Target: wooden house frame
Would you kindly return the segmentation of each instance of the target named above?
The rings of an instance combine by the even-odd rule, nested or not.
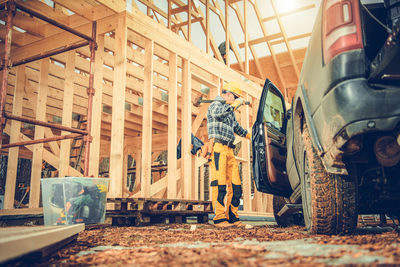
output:
[[[139,0],[147,6],[147,15],[140,12],[133,0],[131,10],[127,11],[126,2],[105,0],[89,1],[54,0],[54,9],[37,0],[15,1],[24,7],[91,38],[97,44],[93,58],[94,43],[89,40],[84,44],[81,37],[33,18],[19,10],[13,17],[13,24],[25,31],[12,30],[10,61],[26,63],[9,69],[5,67],[2,75],[7,72],[6,86],[4,123],[1,153],[8,156],[7,176],[4,209],[14,209],[18,158],[32,158],[32,170],[29,209],[39,208],[40,202],[40,181],[43,163],[50,165],[56,170],[53,176],[99,176],[99,166],[104,159],[109,159],[109,170],[110,184],[108,196],[113,198],[134,197],[204,200],[207,185],[204,180],[206,161],[200,157],[191,154],[191,133],[204,141],[207,137],[205,118],[208,104],[192,105],[200,97],[211,99],[220,93],[220,89],[224,82],[235,81],[240,83],[251,105],[240,108],[237,117],[243,128],[249,128],[252,124],[256,114],[263,81],[263,68],[252,46],[264,41],[271,50],[271,55],[275,76],[270,78],[283,87],[285,95],[289,98],[288,90],[294,86],[285,75],[298,77],[302,57],[291,50],[288,38],[280,22],[280,15],[274,6],[275,18],[262,18],[256,1],[242,0],[245,12],[242,19],[238,6],[240,1],[230,1],[223,12],[217,1],[199,0],[206,8],[205,15],[192,1],[168,0],[168,12],[161,11],[151,0]],[[246,213],[271,211],[271,197],[252,189],[249,142],[243,138],[236,138],[241,147],[237,158],[241,165],[243,185],[243,206]],[[263,39],[249,40],[247,32],[247,6],[252,4],[261,25],[263,21],[275,19],[280,23],[281,35],[269,35],[262,25]],[[238,63],[232,66],[228,55],[225,65],[210,31],[209,11],[217,14],[225,30],[228,51],[231,46]],[[85,141],[89,146],[83,174],[71,166],[71,145]],[[246,42],[237,44],[229,31],[228,9],[234,10],[240,22]],[[206,51],[202,51],[191,43],[191,27],[192,23],[200,23],[206,36]],[[155,161],[163,151],[167,151],[167,171],[158,176],[153,174]],[[136,183],[130,191],[127,187],[128,162],[135,162]],[[286,64],[279,63],[281,56],[274,53],[273,45],[282,42],[287,46]],[[78,129],[76,133],[88,137],[76,142],[77,135],[68,130],[79,128],[78,115],[84,120],[85,129]],[[66,48],[70,51],[43,58],[43,54]],[[180,139],[182,147],[181,159],[177,159],[176,147]],[[0,42],[0,55],[4,58],[7,45]],[[241,46],[245,48],[245,60],[241,59],[238,50]],[[24,146],[8,148],[7,143],[19,142]],[[179,15],[182,11],[190,15],[186,21],[182,21]],[[33,57],[42,55],[42,60],[23,62]],[[157,18],[161,14],[167,21],[166,26]],[[40,144],[37,140],[46,138],[53,141]],[[73,11],[74,15],[66,15],[64,8]],[[57,125],[54,129],[42,127],[48,124]],[[26,121],[10,120],[17,117],[24,117]],[[4,9],[0,14],[0,19],[6,18]],[[45,122],[32,127],[30,122]],[[3,40],[6,33],[6,29],[0,31]],[[186,40],[182,39],[177,33],[181,31]],[[10,1],[0,1],[2,7]],[[249,60],[249,53],[253,55],[254,61]],[[293,69],[289,72],[283,70],[288,67]],[[70,139],[58,137],[68,135]],[[88,96],[93,95],[92,103]],[[311,5],[302,9],[316,7]]]

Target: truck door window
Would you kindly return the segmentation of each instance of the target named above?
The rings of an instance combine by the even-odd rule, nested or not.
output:
[[[265,104],[263,117],[263,121],[267,123],[269,125],[281,131],[281,129],[283,125],[284,113],[284,109],[282,101],[280,97],[270,88],[270,89],[267,94]]]

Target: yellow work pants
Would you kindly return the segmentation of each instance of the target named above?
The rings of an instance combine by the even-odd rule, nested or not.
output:
[[[239,220],[238,209],[242,192],[241,182],[239,172],[238,165],[233,152],[232,148],[229,147],[220,143],[216,143],[215,142],[210,164],[211,170],[211,185],[212,203],[215,215],[214,219],[214,223],[219,223],[224,221],[228,221],[231,223],[235,222]],[[226,209],[224,203],[225,195],[226,197]]]

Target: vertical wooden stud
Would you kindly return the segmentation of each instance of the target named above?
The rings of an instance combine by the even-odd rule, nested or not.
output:
[[[199,200],[204,200],[205,188],[205,177],[204,172],[205,170],[204,165],[201,165],[200,168],[200,178],[199,176],[200,184],[200,196]]]
[[[191,17],[192,17],[191,13],[192,7],[192,0],[188,0],[188,13],[187,11],[188,15],[188,41],[191,42],[191,26],[192,22]]]
[[[177,192],[176,184],[177,170],[177,115],[177,56],[174,52],[170,52],[169,59],[169,84],[168,107],[168,177],[167,198],[176,198]]]
[[[226,55],[226,64],[229,68],[230,64],[230,60],[229,53],[230,49],[229,36],[229,0],[226,0],[225,3],[225,27],[226,47],[225,51]]]
[[[243,0],[244,10],[244,30],[245,48],[245,73],[248,74],[249,74],[249,58],[248,35],[248,25],[247,6],[247,0]]]
[[[246,160],[246,161],[242,163],[243,196],[244,211],[251,211],[251,184],[250,161],[250,141],[244,138],[242,140],[242,146],[241,150],[242,154],[242,158]],[[241,123],[242,127],[250,131],[249,126],[249,122],[250,114],[248,105],[246,105],[241,108]],[[247,96],[246,99],[247,101]]]
[[[118,22],[115,37],[114,72],[113,97],[112,102],[113,106],[112,113],[111,146],[110,155],[110,165],[109,169],[110,181],[110,187],[108,195],[111,197],[122,197],[122,186],[123,164],[124,138],[125,93],[126,89],[126,76],[127,64],[126,60],[127,54],[127,37],[126,16],[122,14],[118,18]]]
[[[5,188],[4,205],[4,209],[14,209],[14,203],[15,193],[18,162],[19,147],[13,147],[9,149],[8,156],[8,160],[6,181]],[[13,107],[12,111],[14,115],[21,116],[22,114],[22,109],[24,92],[25,80],[25,66],[23,65],[17,67],[16,74],[16,83],[14,87]],[[10,143],[14,143],[19,141],[19,135],[21,128],[21,122],[12,119],[11,124]]]
[[[103,85],[103,73],[104,65],[103,67],[104,57],[104,35],[97,35],[97,44],[98,48],[96,52],[96,57],[94,74],[94,85],[95,93],[93,99],[92,113],[97,115],[92,117],[92,123],[91,132],[92,140],[90,152],[89,176],[98,177],[100,157],[101,130],[101,124]]]
[[[183,184],[182,188],[183,194],[184,199],[190,199],[192,184],[192,162],[191,158],[192,156],[190,151],[191,149],[191,127],[192,123],[191,102],[191,84],[190,65],[190,61],[186,59],[182,59],[182,80],[183,84],[182,89],[182,104],[183,102],[182,111],[182,148],[181,152],[182,158],[182,178]]]
[[[42,168],[43,152],[43,143],[33,145],[33,153],[31,173],[31,185],[29,199],[29,208],[39,208],[40,190],[40,181]],[[40,60],[40,75],[36,107],[36,120],[45,121],[46,119],[46,110],[48,87],[48,79],[49,67],[50,63],[48,58]],[[40,126],[35,126],[35,130],[34,139],[39,139],[44,138],[44,127]]]
[[[210,19],[209,2],[211,0],[206,0],[206,53],[209,54],[210,52]]]
[[[222,78],[219,78],[218,81],[217,91],[217,95],[221,95],[222,88],[224,84],[224,82]]]
[[[135,153],[136,172],[135,170],[135,189],[139,187],[141,188],[141,176],[142,156],[142,151],[140,150]]]
[[[67,52],[67,56],[65,73],[64,92],[63,100],[62,123],[63,126],[71,127],[72,123],[72,119],[73,97],[74,93],[75,61],[75,50]],[[70,159],[71,139],[66,139],[61,141],[60,150],[59,175],[59,177],[64,177],[69,175],[68,171]],[[70,132],[62,131],[62,135],[68,134]]]
[[[171,29],[171,8],[172,4],[170,0],[168,0],[168,13],[167,17],[168,16],[167,18],[168,22],[167,21],[168,29],[172,30]]]
[[[150,197],[151,174],[152,154],[152,121],[153,87],[153,66],[154,44],[153,40],[145,39],[145,52],[144,77],[143,98],[143,102],[142,143],[142,170],[141,181],[142,197]]]
[[[123,159],[123,167],[122,184],[122,188],[123,186],[122,193],[123,197],[127,196],[126,195],[127,189],[127,184],[128,166],[128,161],[129,155],[127,151],[127,149],[124,150]]]
[[[191,178],[192,182],[191,193],[190,198],[194,200],[198,200],[199,188],[198,181],[199,183],[199,178],[197,162],[197,156],[192,156],[192,173]]]

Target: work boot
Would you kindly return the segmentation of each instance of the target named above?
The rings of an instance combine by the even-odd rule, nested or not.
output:
[[[219,223],[214,223],[214,226],[218,228],[229,228],[234,226],[235,225],[228,223],[230,222],[224,221]]]
[[[233,226],[238,228],[251,229],[253,228],[253,226],[248,224],[246,224],[240,221],[235,221],[237,222],[232,223]]]

